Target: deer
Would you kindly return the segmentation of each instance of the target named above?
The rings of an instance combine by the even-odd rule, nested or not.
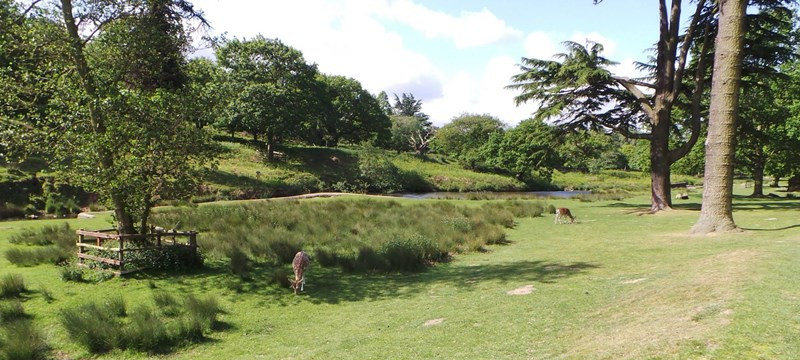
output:
[[[573,216],[568,208],[557,208],[555,212],[555,224],[559,224],[561,219],[562,220],[565,216],[566,217],[570,218],[570,223],[574,223],[576,219],[577,218]]]
[[[295,256],[293,260],[292,265],[295,277],[290,286],[294,291],[295,295],[299,294],[298,293],[298,286],[300,291],[304,291],[303,290],[305,282],[304,274],[305,276],[305,271],[308,267],[310,262],[309,256],[303,251],[299,251]]]

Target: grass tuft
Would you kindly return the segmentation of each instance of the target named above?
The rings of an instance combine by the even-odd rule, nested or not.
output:
[[[27,291],[26,285],[22,276],[18,274],[5,274],[0,280],[0,297],[6,298],[13,297],[19,297],[23,293]]]
[[[2,346],[0,346],[0,358],[11,360],[32,360],[47,359],[49,348],[44,336],[40,330],[34,327],[30,320],[19,320],[6,324],[0,330],[0,336],[3,340]]]

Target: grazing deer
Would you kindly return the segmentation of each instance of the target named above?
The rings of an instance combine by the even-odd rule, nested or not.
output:
[[[557,224],[561,222],[559,221],[566,217],[570,218],[570,223],[574,223],[576,218],[576,217],[573,216],[568,208],[557,208],[555,214],[555,224]]]
[[[296,295],[298,292],[298,286],[300,291],[302,291],[305,283],[304,275],[306,270],[309,265],[310,261],[309,256],[305,252],[301,251],[295,255],[292,263],[295,279],[290,286],[293,290]]]

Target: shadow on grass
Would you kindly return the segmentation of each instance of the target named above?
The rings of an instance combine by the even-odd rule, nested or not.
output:
[[[481,283],[508,284],[515,287],[525,283],[554,283],[562,279],[578,275],[601,266],[584,262],[564,263],[541,261],[521,261],[513,263],[459,266],[449,264],[442,264],[420,273],[346,273],[334,268],[323,268],[315,264],[308,270],[305,291],[296,297],[289,289],[275,285],[272,281],[273,267],[257,267],[253,269],[248,280],[242,280],[231,273],[223,263],[215,263],[195,272],[178,275],[150,272],[133,275],[129,278],[142,279],[172,279],[175,286],[182,292],[202,293],[225,288],[233,294],[246,294],[259,296],[263,305],[279,305],[284,306],[295,303],[299,300],[320,304],[337,304],[343,302],[411,297],[428,291],[430,286],[439,284],[452,286],[467,291],[477,288]],[[242,296],[225,296],[232,302],[244,301]]]
[[[796,225],[787,226],[778,228],[747,228],[743,227],[741,228],[742,230],[755,231],[779,231],[791,229],[796,228],[800,228],[800,224],[796,224]]]

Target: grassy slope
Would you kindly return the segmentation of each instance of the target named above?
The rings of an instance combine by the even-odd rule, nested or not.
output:
[[[241,283],[241,292],[234,291],[240,281],[228,274],[223,264],[213,263],[204,273],[180,276],[141,275],[95,285],[60,282],[56,266],[17,268],[0,258],[0,273],[22,273],[33,290],[46,286],[58,300],[47,305],[35,291],[24,304],[37,325],[45,327],[55,347],[77,358],[88,355],[68,342],[56,316],[63,307],[113,294],[122,294],[129,304],[151,300],[147,279],[166,291],[220,294],[229,313],[221,317],[229,329],[212,334],[213,340],[174,352],[173,358],[533,358],[638,358],[651,357],[768,358],[800,358],[800,285],[796,275],[800,268],[800,225],[797,220],[798,200],[763,200],[737,199],[735,218],[744,233],[692,238],[685,233],[697,219],[698,193],[689,201],[679,201],[678,210],[653,216],[639,216],[636,211],[648,208],[649,200],[644,195],[619,202],[582,203],[560,199],[553,205],[570,207],[580,220],[578,225],[553,225],[551,217],[522,220],[508,235],[513,244],[493,247],[490,253],[467,255],[418,275],[390,274],[353,275],[313,266],[308,273],[307,293],[296,297],[287,290],[266,286],[266,275],[256,272],[254,281]],[[21,227],[38,226],[55,221],[0,222],[0,252],[10,247],[7,238]],[[77,227],[106,227],[105,219],[69,220]],[[534,289],[530,295],[512,296],[505,292],[530,284]],[[134,353],[111,353],[107,358],[144,357]],[[440,325],[424,326],[425,321],[444,318]]]
[[[210,177],[211,188],[222,194],[216,198],[239,198],[258,197],[253,195],[291,195],[310,192],[331,190],[334,184],[341,181],[353,183],[359,176],[358,160],[361,153],[359,150],[342,148],[296,147],[285,148],[281,160],[273,164],[267,163],[253,147],[237,143],[221,142],[226,150],[222,157],[218,168]],[[382,152],[404,173],[403,180],[407,190],[474,191],[503,191],[522,190],[526,185],[510,177],[493,174],[479,173],[463,169],[457,164],[434,157],[422,159],[406,154],[397,154],[393,152]]]

